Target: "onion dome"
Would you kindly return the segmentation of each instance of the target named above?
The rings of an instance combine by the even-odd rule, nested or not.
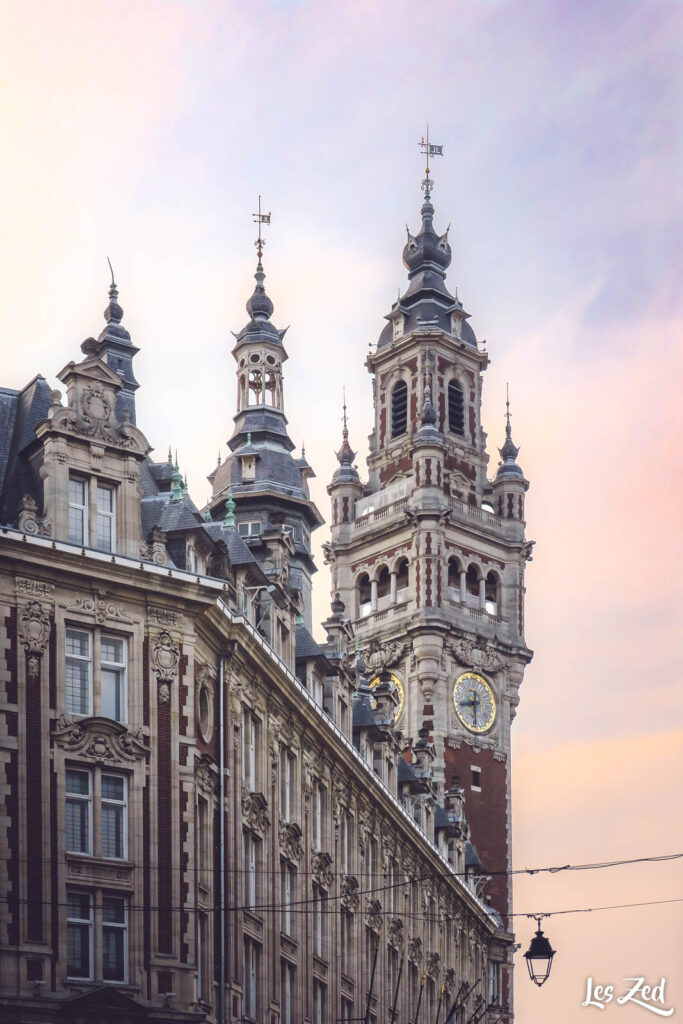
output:
[[[428,266],[443,278],[452,258],[451,248],[448,242],[448,230],[442,235],[438,235],[433,227],[434,207],[428,198],[423,204],[421,209],[422,219],[422,227],[417,236],[413,236],[407,228],[408,237],[403,252],[403,262],[409,272],[409,279]]]
[[[509,398],[506,403],[507,408],[506,415],[506,438],[502,448],[498,449],[503,461],[500,464],[496,476],[496,480],[514,477],[520,479],[524,479],[523,471],[516,461],[520,449],[514,444],[511,435],[511,431],[509,405]]]
[[[246,343],[266,341],[280,346],[288,328],[279,331],[269,320],[274,310],[273,303],[266,293],[264,284],[265,276],[260,259],[255,273],[256,285],[254,291],[246,304],[246,309],[250,317],[250,321],[239,333],[235,335],[237,348]]]
[[[332,480],[332,484],[341,483],[360,483],[360,478],[357,470],[353,464],[356,456],[349,443],[349,435],[347,421],[346,404],[344,399],[343,412],[343,420],[342,443],[341,447],[335,455],[340,465],[333,475]]]

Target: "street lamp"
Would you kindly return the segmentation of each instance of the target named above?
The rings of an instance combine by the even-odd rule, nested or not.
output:
[[[532,939],[528,951],[524,954],[531,980],[539,987],[543,985],[549,976],[555,952],[552,948],[549,941],[544,935],[540,927],[542,918],[537,918],[538,928],[535,935]]]

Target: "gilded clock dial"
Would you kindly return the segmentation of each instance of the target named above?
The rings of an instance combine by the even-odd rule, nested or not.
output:
[[[454,704],[457,715],[468,730],[477,733],[482,733],[488,730],[493,724],[496,714],[496,702],[492,689],[483,677],[473,672],[464,672],[455,682],[453,693]]]
[[[405,693],[402,681],[394,674],[390,672],[391,681],[397,688],[399,699],[396,709],[393,721],[395,723],[398,721],[403,711],[405,702]],[[371,681],[370,686],[373,689],[380,681],[379,677],[377,677]]]

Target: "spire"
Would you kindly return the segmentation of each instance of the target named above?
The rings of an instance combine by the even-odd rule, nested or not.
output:
[[[133,373],[132,360],[139,349],[132,344],[130,333],[122,324],[123,310],[118,300],[118,291],[111,262],[107,256],[111,280],[108,292],[108,303],[104,311],[105,326],[97,339],[96,355],[121,377],[123,385],[116,398],[116,415],[119,422],[124,422],[124,414],[128,412],[132,425],[136,424],[135,405],[135,391],[140,387]]]
[[[181,500],[183,496],[182,479],[178,465],[177,451],[171,479],[171,501],[176,502]]]
[[[519,449],[514,443],[512,439],[510,419],[511,420],[509,396],[509,383],[506,387],[506,438],[502,448],[498,450],[503,460],[497,472],[496,479],[513,476],[523,478],[524,474],[521,468],[516,462]]]
[[[348,438],[349,437],[347,419],[347,409],[345,395],[345,386],[343,389],[343,415],[342,419],[343,425],[342,438],[343,436],[342,445],[336,456],[341,466],[352,466],[356,454],[351,448]]]
[[[228,492],[228,495],[225,506],[225,515],[223,525],[227,528],[235,528],[235,518],[234,514],[235,506],[235,502],[232,495],[231,487]]]

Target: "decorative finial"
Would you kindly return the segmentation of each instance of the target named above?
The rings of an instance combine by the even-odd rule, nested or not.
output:
[[[252,436],[251,431],[248,431],[247,438],[247,445],[250,446],[252,445]]]
[[[188,494],[188,479],[187,475],[184,476],[182,487],[182,492],[183,496],[187,496]]]
[[[506,436],[511,438],[510,412],[509,391],[509,383],[506,383]]]
[[[220,450],[218,451],[217,462],[217,466],[220,467],[221,463],[221,457]]]
[[[115,281],[113,269],[109,256],[107,260],[111,275],[111,282],[108,293],[109,301],[108,305],[104,312],[104,316],[107,323],[120,324],[123,316],[123,310],[118,301],[118,290]]]
[[[231,489],[230,487],[226,502],[225,509],[224,526],[227,528],[235,528],[235,518],[234,514],[235,506],[235,502],[233,498]]]
[[[212,521],[210,506],[210,498],[207,498],[207,500],[204,512],[204,519],[207,523]]]
[[[343,426],[342,437],[343,435],[342,445],[337,455],[337,459],[341,465],[351,466],[355,458],[355,454],[351,448],[348,438],[347,405],[346,404],[345,387],[343,387],[343,414],[342,418]]]
[[[179,470],[177,456],[177,450],[176,453],[176,459],[171,478],[171,502],[177,502],[181,500],[183,496],[183,484],[182,477]]]
[[[426,176],[421,183],[421,187],[425,194],[425,205],[430,204],[431,192],[434,182],[429,176],[430,172],[429,161],[430,156],[443,156],[443,146],[430,143],[429,136],[429,124],[427,124],[426,138],[424,137],[419,141],[420,150],[426,158]]]
[[[305,440],[302,439],[301,453],[301,457],[304,462],[306,457],[305,450]]]
[[[271,211],[267,214],[261,212],[261,197],[259,194],[258,199],[258,212],[252,215],[254,220],[258,225],[258,237],[254,244],[257,248],[258,258],[257,271],[262,271],[262,254],[266,239],[262,239],[261,224],[271,224]]]
[[[172,466],[173,465],[172,454],[171,446],[169,444],[168,453],[168,464]]]
[[[509,394],[509,385],[506,385],[506,438],[502,448],[498,450],[503,460],[500,465],[497,474],[497,478],[515,476],[523,478],[523,472],[516,462],[517,457],[520,449],[513,443],[511,432],[511,421]]]

